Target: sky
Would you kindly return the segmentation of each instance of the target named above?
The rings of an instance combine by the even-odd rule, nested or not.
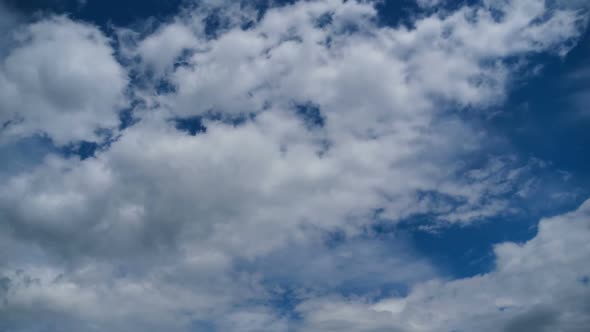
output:
[[[588,0],[240,0],[0,0],[0,332],[88,332],[92,331],[251,332],[350,331],[397,332],[584,332],[590,328],[590,11]]]

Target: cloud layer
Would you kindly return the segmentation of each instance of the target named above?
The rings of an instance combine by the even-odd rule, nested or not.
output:
[[[378,221],[393,226],[417,217],[428,220],[425,229],[442,229],[449,224],[470,226],[494,217],[509,218],[525,209],[520,205],[542,188],[530,170],[544,163],[511,153],[510,145],[470,118],[484,116],[489,105],[499,106],[516,75],[527,75],[532,55],[566,56],[588,21],[581,7],[537,0],[489,1],[451,11],[433,10],[414,19],[412,26],[383,26],[373,2],[326,0],[272,7],[261,16],[254,6],[211,2],[186,7],[170,20],[133,28],[112,28],[109,37],[98,27],[64,16],[43,16],[30,22],[0,7],[0,16],[13,19],[4,25],[6,52],[0,53],[0,152],[9,155],[25,140],[40,139],[53,148],[26,170],[0,172],[0,331],[139,331],[472,331],[579,331],[590,323],[587,261],[590,256],[587,202],[575,212],[540,221],[538,234],[525,244],[506,243],[495,246],[496,267],[487,274],[451,281],[401,235],[380,233],[374,227]],[[95,149],[89,158],[58,152],[93,141]],[[420,2],[435,9],[439,2]]]

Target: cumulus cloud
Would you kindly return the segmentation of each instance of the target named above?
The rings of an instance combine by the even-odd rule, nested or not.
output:
[[[590,234],[590,202],[586,201],[577,211],[540,221],[537,235],[531,240],[523,244],[509,243],[500,244],[495,247],[496,267],[492,272],[470,278],[448,281],[436,280],[416,285],[408,296],[384,299],[377,302],[373,302],[336,298],[321,298],[302,303],[298,308],[307,322],[304,330],[323,331],[334,331],[344,329],[351,331],[438,331],[442,330],[469,331],[473,330],[484,331],[583,331],[590,322],[589,306],[590,300],[590,289],[587,281],[590,271],[584,262],[590,258],[590,248],[586,242]]]
[[[2,55],[0,71],[0,120],[2,124],[1,138],[5,141],[14,137],[20,138],[35,135],[46,135],[59,145],[64,145],[74,141],[85,140],[94,141],[99,140],[98,130],[115,128],[119,125],[118,111],[125,105],[124,92],[128,81],[125,70],[115,59],[108,39],[95,27],[83,23],[75,22],[66,17],[52,17],[27,25],[17,26],[13,29],[9,29],[4,37],[10,45],[8,53]]]
[[[570,256],[549,249],[583,243],[587,204],[577,212],[541,222],[538,237],[521,246],[508,243],[496,247],[497,269],[485,275],[448,282],[402,238],[383,238],[372,229],[377,216],[392,224],[419,214],[429,216],[433,228],[450,221],[469,225],[519,208],[509,197],[527,197],[532,164],[517,157],[498,156],[486,146],[496,138],[465,118],[463,112],[485,112],[486,105],[500,104],[513,77],[532,54],[565,55],[581,31],[583,12],[565,8],[553,8],[538,0],[490,2],[417,18],[412,27],[387,27],[379,23],[373,2],[327,0],[304,2],[269,9],[259,19],[255,11],[230,4],[189,7],[149,32],[116,28],[116,37],[106,37],[98,28],[59,15],[19,24],[0,68],[1,139],[10,139],[6,152],[27,137],[45,134],[57,147],[79,141],[98,141],[96,152],[88,158],[51,153],[25,170],[0,172],[0,330],[26,331],[57,326],[66,330],[226,331],[351,330],[435,331],[441,327],[486,331],[499,322],[507,330],[560,326],[573,332],[574,323],[588,320],[574,304],[586,304],[582,262],[590,253],[585,248]],[[119,109],[131,103],[133,123],[120,124]],[[223,24],[212,34],[206,24],[213,12]],[[562,266],[570,279],[555,277]],[[557,294],[564,296],[557,302],[548,299]],[[545,278],[537,275],[551,267]],[[135,78],[130,86],[127,72]]]

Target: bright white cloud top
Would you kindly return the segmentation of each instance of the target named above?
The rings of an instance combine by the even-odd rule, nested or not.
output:
[[[97,140],[96,131],[102,128],[116,127],[119,122],[116,108],[124,105],[124,91],[128,83],[125,71],[113,56],[113,51],[106,37],[95,27],[72,21],[64,17],[53,17],[25,26],[19,26],[5,33],[14,37],[10,44],[8,53],[2,60],[2,69],[0,73],[0,100],[2,111],[0,120],[4,123],[10,123],[4,127],[3,136],[11,136],[24,137],[41,133],[46,134],[59,145],[78,140]]]
[[[64,16],[43,15],[31,22],[0,6],[0,17],[5,17],[0,55],[0,151],[14,151],[23,140],[42,137],[54,150],[92,141],[100,146],[93,157],[85,159],[54,152],[20,170],[0,173],[0,331],[450,331],[587,331],[590,321],[590,202],[570,213],[541,220],[537,236],[523,244],[508,242],[494,246],[496,265],[489,273],[452,281],[400,237],[385,237],[371,229],[377,214],[391,226],[417,215],[430,216],[425,228],[443,229],[451,223],[471,226],[488,218],[509,218],[536,188],[530,170],[543,162],[513,155],[507,143],[467,117],[501,104],[515,77],[531,75],[530,58],[538,55],[565,56],[587,26],[586,2],[560,2],[536,0],[488,1],[452,10],[437,9],[413,18],[412,27],[380,25],[374,1],[302,1],[270,9],[258,20],[255,10],[219,0],[188,7],[166,21],[111,30],[109,36],[93,25]],[[194,136],[180,129],[177,122],[198,120],[203,129]],[[205,18],[214,11],[223,24],[213,33],[207,30]],[[120,111],[131,108],[134,124],[120,125]],[[442,1],[418,1],[422,7],[434,8]],[[390,285],[402,285],[405,291],[384,292]],[[491,146],[503,146],[508,153],[499,153]]]

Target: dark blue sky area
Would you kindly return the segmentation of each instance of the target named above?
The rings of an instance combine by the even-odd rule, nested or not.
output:
[[[521,217],[497,218],[468,226],[454,225],[438,232],[428,232],[417,230],[417,223],[410,221],[402,224],[395,231],[406,235],[418,252],[424,255],[443,273],[454,278],[463,278],[492,271],[495,263],[495,257],[493,251],[493,245],[498,243],[509,242],[523,243],[533,238],[537,232],[536,225],[538,221],[530,217]]]
[[[87,0],[84,2],[80,0],[2,0],[11,7],[30,14],[39,11],[45,11],[70,14],[72,17],[102,25],[113,24],[121,26],[133,24],[139,20],[151,17],[165,17],[176,13],[183,0]]]
[[[557,168],[572,172],[588,182],[590,173],[590,154],[588,148],[590,141],[590,108],[587,103],[590,99],[583,95],[590,96],[590,33],[587,29],[577,46],[563,59],[557,57],[540,59],[545,66],[539,75],[523,82],[517,83],[516,89],[512,90],[507,104],[501,107],[502,113],[492,120],[495,129],[508,137],[510,141],[519,151],[551,162]]]
[[[16,9],[29,13],[37,11],[47,11],[70,14],[74,17],[101,25],[109,23],[120,25],[128,25],[149,17],[164,17],[174,14],[183,4],[186,0],[0,0]],[[389,25],[408,24],[415,13],[425,10],[417,6],[415,0],[387,0],[377,5],[382,23]],[[271,4],[278,5],[292,3],[296,0],[241,0],[241,3],[255,6],[263,13]],[[453,1],[449,6],[457,7],[461,5],[477,2],[477,0],[464,0],[462,1]]]

